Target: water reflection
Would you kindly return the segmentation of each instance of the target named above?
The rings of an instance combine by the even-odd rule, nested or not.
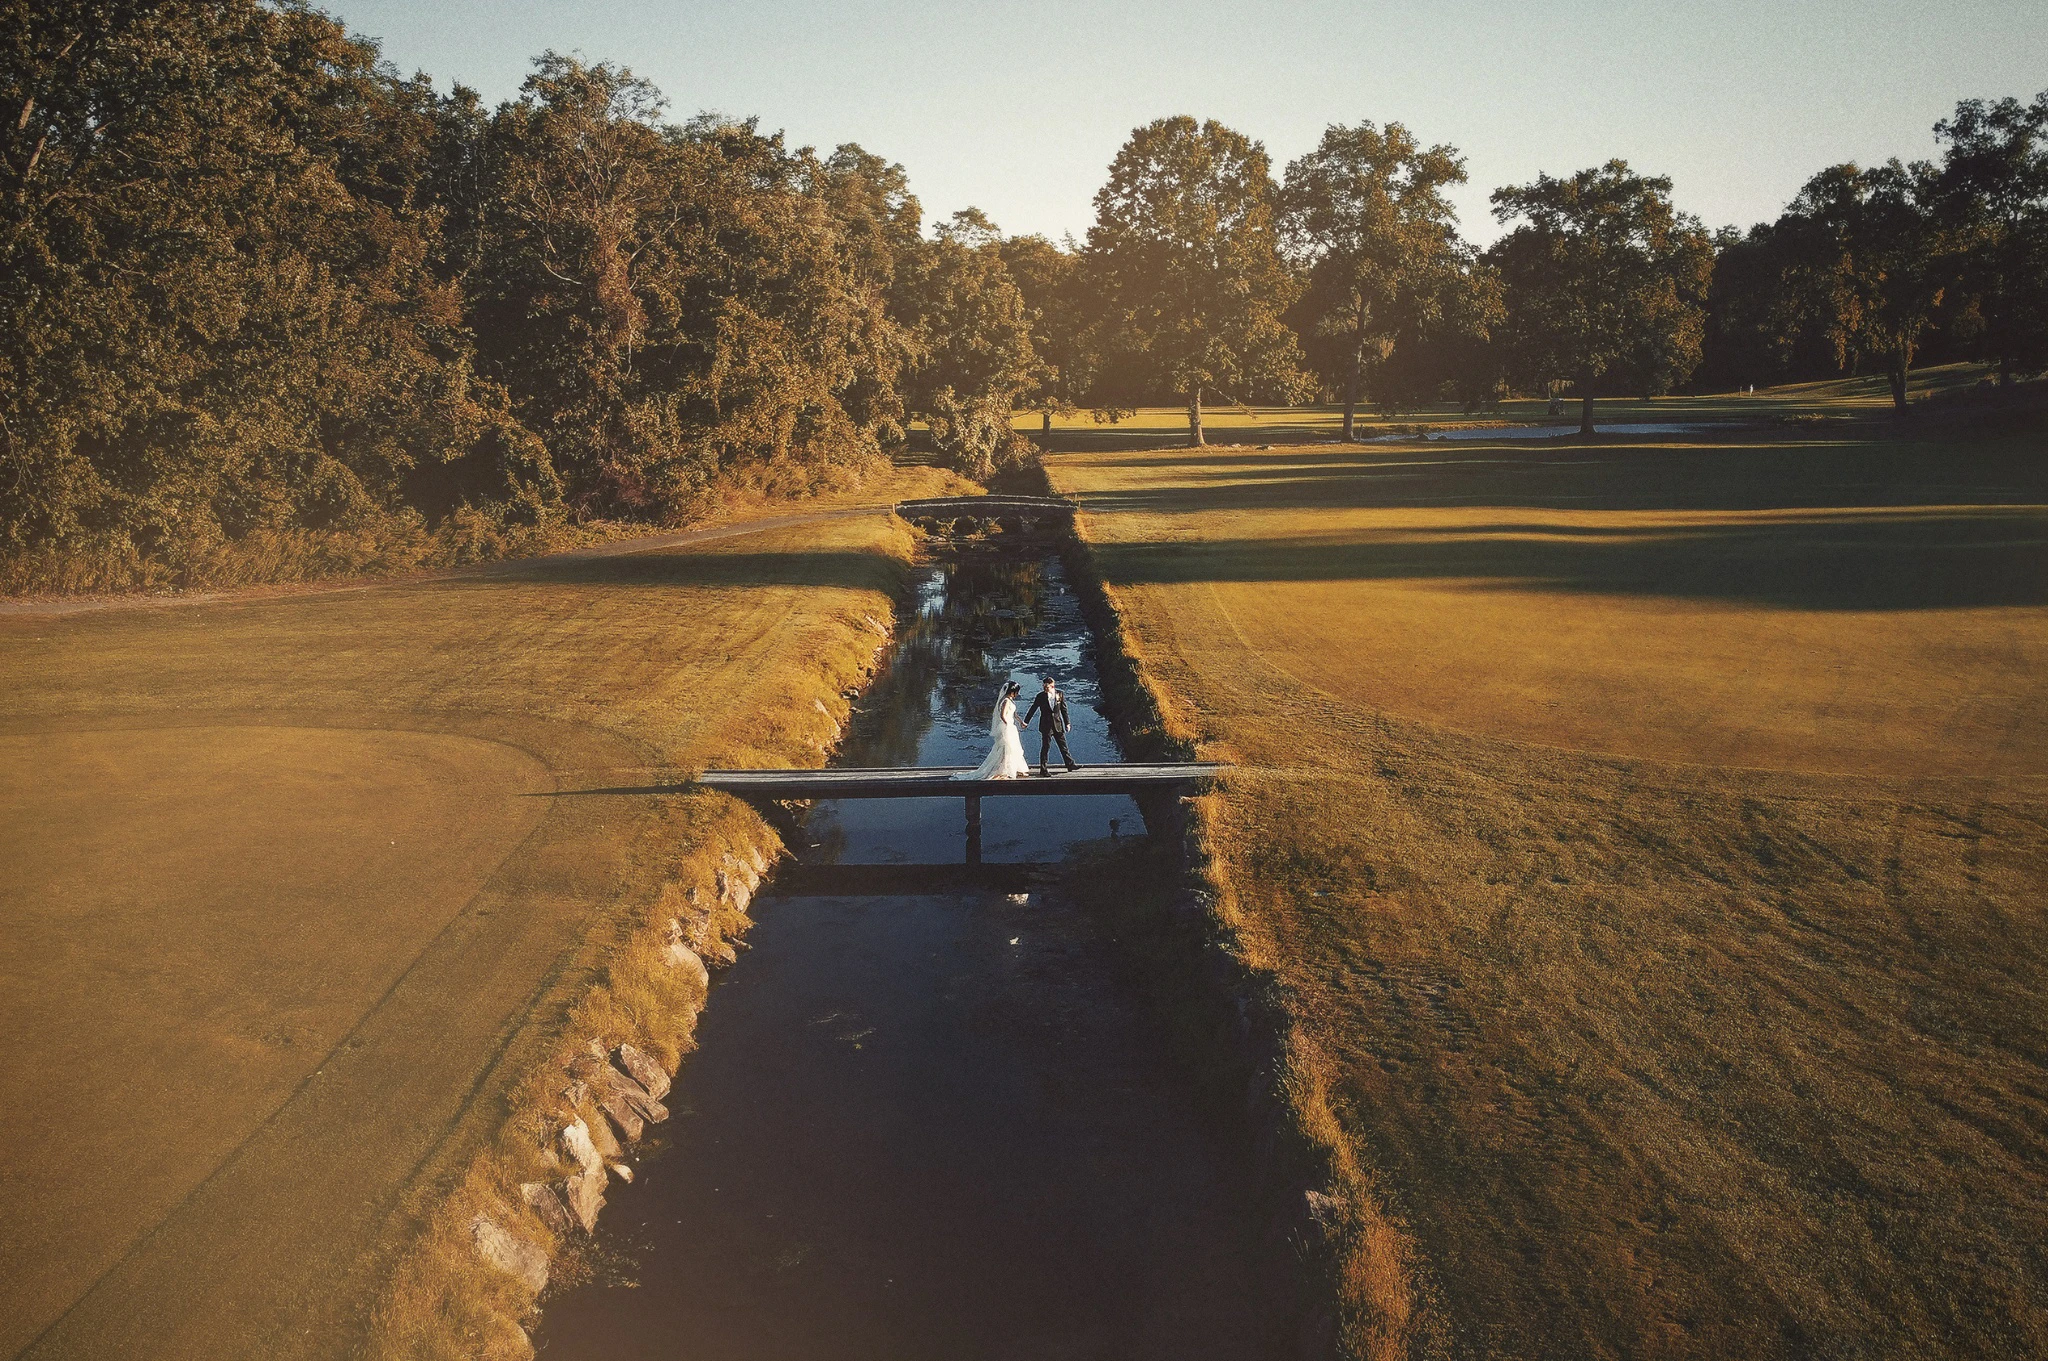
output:
[[[914,607],[889,667],[860,705],[837,763],[850,766],[974,766],[989,750],[988,724],[998,685],[1005,678],[1019,681],[1027,703],[1048,675],[1065,692],[1074,726],[1068,742],[1078,763],[1093,764],[1122,760],[1105,715],[1085,619],[1056,556],[1016,559],[985,552],[933,567],[919,582]],[[801,855],[807,862],[940,864],[962,860],[964,827],[960,799],[827,801],[813,810]],[[989,799],[982,804],[981,858],[985,861],[1058,861],[1074,843],[1143,828],[1137,806],[1125,795],[1100,795],[1053,799]],[[1034,729],[1024,734],[1026,757],[1035,763],[1040,739]]]
[[[1065,594],[1064,582],[1053,586],[1047,578],[1058,570],[1056,559],[1017,561],[979,553],[930,570],[918,584],[916,600],[886,674],[862,702],[854,728],[837,764],[875,766],[932,764],[922,747],[938,715],[959,719],[985,734],[1000,658],[1019,649],[1010,646],[1030,637],[1046,618],[1049,594]],[[1083,652],[1077,647],[1056,649],[1068,672],[1074,672]],[[1052,656],[1041,656],[1037,664],[1052,665]]]
[[[962,866],[960,798],[821,802],[806,820],[798,856],[757,904],[751,951],[719,983],[669,1104],[674,1113],[634,1187],[615,1188],[599,1232],[610,1266],[601,1279],[548,1301],[543,1342],[551,1357],[630,1358],[1252,1358],[1277,1354],[1255,1282],[1263,1279],[1241,1172],[1210,1139],[1152,1021],[1123,983],[1116,942],[1059,890],[1059,862],[1070,847],[1142,825],[1123,796],[985,800],[986,865]],[[966,765],[980,761],[997,678],[1054,676],[1068,695],[1077,760],[1115,761],[1080,609],[1055,560],[967,559],[929,571],[890,667],[863,699],[840,760],[845,765]]]

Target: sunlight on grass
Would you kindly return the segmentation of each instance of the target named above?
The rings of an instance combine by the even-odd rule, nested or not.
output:
[[[279,1329],[314,1329],[359,1355],[370,1301],[399,1254],[520,1108],[512,1097],[575,1022],[584,1037],[612,1028],[672,1051],[693,1011],[655,1023],[623,952],[634,931],[657,929],[665,890],[716,835],[767,834],[725,827],[724,798],[554,797],[557,790],[670,781],[705,763],[815,763],[834,734],[838,695],[874,654],[911,546],[909,530],[882,512],[609,559],[531,559],[482,576],[241,601],[0,618],[0,670],[10,681],[0,740],[0,954],[6,961],[0,1091],[18,1111],[39,1108],[57,1080],[102,1098],[51,1143],[22,1137],[2,1156],[16,1229],[0,1248],[0,1352],[40,1344],[63,1354],[270,1354]],[[866,489],[873,502],[952,489],[947,476],[916,469]],[[400,1332],[400,1354],[423,1355],[424,1335]],[[600,979],[614,991],[602,1007],[588,1000]]]
[[[2028,1246],[2048,1236],[2047,1050],[2048,676],[2048,453],[2039,434],[1976,437],[1857,428],[1839,437],[1755,429],[1676,441],[1075,452],[1053,460],[1175,723],[1208,754],[1242,762],[1224,797],[1204,801],[1234,912],[1327,1057],[1328,1098],[1418,1249],[1418,1281],[1477,1355],[1772,1355],[2034,1350],[2048,1337],[2048,1309]]]

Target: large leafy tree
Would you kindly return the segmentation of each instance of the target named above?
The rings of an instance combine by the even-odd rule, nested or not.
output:
[[[1826,292],[1825,327],[1841,367],[1855,367],[1868,360],[1883,367],[1896,409],[1907,410],[1909,376],[1917,352],[1954,277],[1953,235],[1934,211],[1939,179],[1931,164],[1891,162],[1866,171],[1852,164],[1831,167],[1809,179],[1780,223],[1802,234],[1807,287]]]
[[[1944,222],[1963,251],[1960,280],[1982,322],[1982,353],[1999,364],[2001,382],[2048,364],[2048,91],[2026,104],[2014,99],[1965,101],[1934,130],[1946,147],[1935,191]]]
[[[1483,276],[1475,275],[1473,253],[1458,237],[1455,211],[1444,190],[1466,180],[1463,159],[1449,146],[1422,147],[1402,124],[1327,127],[1316,150],[1288,165],[1280,199],[1283,237],[1307,276],[1296,310],[1311,367],[1343,399],[1343,439],[1355,439],[1356,410],[1369,378],[1379,371],[1382,404],[1397,400],[1398,390],[1426,384],[1425,339],[1448,326],[1484,325]],[[1406,364],[1388,365],[1399,349]]]
[[[430,270],[437,215],[420,193],[434,99],[421,83],[401,82],[333,21],[296,3],[40,0],[6,5],[0,39],[0,437],[0,549],[13,556],[33,548],[180,568],[250,530],[345,524],[398,498],[416,468],[464,455],[506,418],[469,378],[458,299]]]
[[[644,507],[659,458],[645,425],[632,419],[641,395],[635,359],[663,342],[658,294],[669,292],[662,268],[682,213],[683,157],[658,124],[662,102],[651,86],[608,64],[592,66],[550,53],[537,61],[519,100],[500,109],[488,130],[491,184],[483,259],[469,281],[487,369],[510,389],[526,422],[542,434],[578,505],[607,512]]]
[[[813,183],[836,225],[852,333],[853,381],[839,396],[850,420],[885,447],[900,447],[905,439],[900,381],[916,354],[914,307],[905,297],[915,259],[922,248],[922,207],[909,188],[904,168],[852,143],[841,144],[816,170]]]
[[[1514,226],[1486,256],[1499,273],[1506,293],[1503,338],[1513,367],[1526,383],[1569,383],[1581,400],[1581,431],[1591,434],[1595,397],[1627,392],[1654,396],[1684,381],[1700,363],[1706,301],[1713,268],[1712,242],[1697,220],[1673,209],[1668,178],[1638,176],[1621,160],[1561,178],[1543,175],[1529,185],[1503,188],[1492,195],[1496,218]]]
[[[1745,233],[1729,227],[1716,235],[1716,264],[1708,303],[1709,318],[1702,373],[1705,380],[1730,387],[1795,380],[1840,372],[1843,365],[1835,330],[1836,289],[1828,271],[1817,263],[1826,259],[1830,248],[1824,233],[1808,219],[1787,215],[1774,222],[1756,224]]]
[[[890,302],[899,280],[897,202],[900,172],[847,147],[824,163],[743,121],[703,117],[681,127],[662,122],[660,96],[627,71],[549,54],[538,62],[520,100],[499,110],[487,132],[492,173],[483,249],[471,278],[483,355],[526,419],[546,435],[573,504],[598,513],[677,518],[734,478],[775,481],[862,464],[900,434],[897,380],[912,348]]]
[[[1041,365],[1033,347],[1030,311],[1005,262],[1000,232],[978,209],[957,212],[921,252],[907,286],[915,313],[919,354],[909,385],[910,404],[925,416],[935,444],[950,466],[971,476],[984,477],[1017,458],[1025,447],[1011,430],[1012,415],[1019,401],[1041,382]]]
[[[1038,382],[1027,395],[1028,407],[1041,416],[1043,435],[1049,439],[1053,417],[1077,412],[1097,380],[1098,309],[1081,258],[1070,237],[1063,246],[1039,235],[1005,238],[1000,246],[1005,264],[1024,298],[1030,320],[1033,349],[1039,359]]]
[[[1246,394],[1261,389],[1290,393],[1298,377],[1299,346],[1283,318],[1296,290],[1280,254],[1269,160],[1262,146],[1221,124],[1179,115],[1136,129],[1112,162],[1108,181],[1095,197],[1096,220],[1086,243],[1091,266],[1102,287],[1113,342],[1144,382],[1179,396],[1187,405],[1190,445],[1203,444],[1202,406],[1205,393]]]

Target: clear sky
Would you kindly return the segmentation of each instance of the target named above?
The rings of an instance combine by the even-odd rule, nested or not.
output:
[[[1590,0],[1576,4],[1457,0],[1425,5],[1329,0],[1276,4],[952,0],[753,0],[749,3],[661,3],[656,0],[326,0],[322,7],[382,42],[395,65],[477,88],[492,102],[515,95],[533,56],[550,48],[623,63],[664,90],[678,119],[705,110],[745,116],[820,149],[851,140],[905,166],[929,220],[978,205],[1008,233],[1085,234],[1108,162],[1133,127],[1172,113],[1218,119],[1265,143],[1278,173],[1332,122],[1402,121],[1424,142],[1449,142],[1466,153],[1471,182],[1458,197],[1466,233],[1482,243],[1497,234],[1485,201],[1492,188],[1624,157],[1639,170],[1672,176],[1678,205],[1714,226],[1772,218],[1811,172],[1837,162],[1934,155],[1931,127],[1963,97],[2030,96],[2048,86],[2048,0],[1695,0]]]

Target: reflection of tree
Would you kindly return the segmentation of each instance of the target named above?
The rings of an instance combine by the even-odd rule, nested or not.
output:
[[[1027,637],[1043,620],[1048,602],[1045,563],[976,553],[964,556],[941,567],[939,581],[921,595],[919,612],[908,621],[887,671],[875,684],[857,718],[845,754],[851,765],[912,766],[938,712],[986,723],[994,684],[989,649],[995,643]]]
[[[938,701],[945,712],[984,723],[989,718],[995,676],[988,650],[993,643],[1027,637],[1040,625],[1047,603],[1045,563],[976,555],[957,562],[948,580],[943,633],[948,645],[948,657],[937,678]]]
[[[804,830],[807,838],[814,840],[816,844],[797,853],[800,859],[816,863],[836,863],[844,857],[848,841],[847,832],[835,816],[812,817],[806,824]]]
[[[872,688],[856,720],[846,751],[847,763],[866,766],[901,766],[915,764],[920,746],[934,719],[930,700],[945,662],[943,641],[926,633],[927,620],[914,621],[893,655],[889,668]]]

